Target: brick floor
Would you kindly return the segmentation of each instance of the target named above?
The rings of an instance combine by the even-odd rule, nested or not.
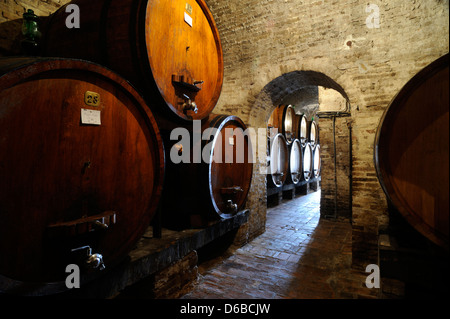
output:
[[[368,274],[360,273],[350,269],[351,261],[351,226],[349,222],[342,222],[320,219],[320,191],[290,200],[283,200],[280,205],[268,209],[267,216],[266,232],[245,246],[236,250],[230,255],[220,257],[199,266],[200,277],[199,282],[193,291],[182,297],[184,299],[285,299],[321,299],[378,298],[378,289],[369,289],[364,285]]]

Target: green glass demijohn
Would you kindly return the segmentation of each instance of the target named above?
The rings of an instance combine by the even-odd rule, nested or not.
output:
[[[33,10],[29,9],[23,15],[22,33],[25,38],[21,43],[24,50],[26,54],[33,55],[37,54],[39,48],[39,44],[38,42],[42,35],[39,29],[39,24],[38,26],[39,16],[35,15]]]

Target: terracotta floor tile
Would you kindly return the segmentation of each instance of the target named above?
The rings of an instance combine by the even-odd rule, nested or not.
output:
[[[193,291],[181,298],[188,299],[216,298],[235,299],[323,299],[346,298],[376,298],[376,292],[365,287],[365,275],[351,271],[351,248],[352,232],[350,223],[320,219],[320,191],[290,200],[283,200],[279,206],[268,208],[267,215],[266,232],[245,246],[235,251],[233,255],[227,258],[218,258],[213,267],[199,268],[201,279]]]

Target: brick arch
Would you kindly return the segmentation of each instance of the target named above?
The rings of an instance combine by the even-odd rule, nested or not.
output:
[[[286,97],[294,94],[300,90],[316,86],[320,86],[338,91],[345,99],[350,104],[350,99],[341,85],[325,74],[315,71],[293,71],[282,75],[269,82],[257,95],[250,111],[248,125],[255,128],[263,128],[267,127],[267,122],[273,110],[277,105],[281,104]],[[255,233],[264,228],[266,217],[266,201],[267,195],[266,182],[266,175],[260,174],[260,168],[264,166],[259,160],[254,165],[252,187],[248,196],[248,207],[252,207],[252,213],[249,218],[249,230],[250,238]],[[260,149],[258,146],[257,151],[257,158],[260,159]]]
[[[255,123],[249,123],[251,126],[260,127],[266,123],[269,118],[271,113],[276,106],[282,103],[286,96],[291,95],[302,89],[314,86],[320,86],[338,91],[347,101],[349,104],[349,98],[343,87],[330,77],[320,72],[314,71],[291,71],[293,72],[286,73],[276,78],[267,84],[261,91],[256,98],[250,113],[250,121],[255,121]]]

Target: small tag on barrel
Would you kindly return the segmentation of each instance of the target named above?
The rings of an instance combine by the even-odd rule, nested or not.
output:
[[[193,20],[191,16],[187,13],[185,11],[184,16],[184,20],[191,28],[193,25]]]
[[[97,110],[83,109],[82,107],[81,112],[81,122],[82,124],[95,125],[101,125],[101,111]]]

